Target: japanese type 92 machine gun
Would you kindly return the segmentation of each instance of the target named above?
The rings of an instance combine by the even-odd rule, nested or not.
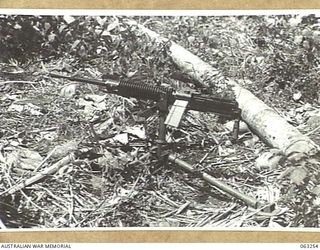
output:
[[[190,172],[222,190],[227,193],[243,201],[249,206],[255,208],[260,206],[259,202],[253,198],[236,190],[210,175],[204,172],[200,172],[188,163],[178,158],[173,154],[169,154],[163,151],[163,146],[166,142],[166,130],[167,126],[178,127],[184,113],[188,110],[193,110],[203,112],[212,112],[224,117],[235,120],[232,135],[233,140],[236,141],[238,137],[239,125],[241,117],[241,112],[236,101],[228,99],[212,97],[208,95],[197,93],[188,94],[175,91],[174,89],[161,86],[155,86],[143,83],[136,83],[120,80],[108,79],[104,81],[95,79],[90,79],[73,76],[67,76],[53,73],[49,73],[50,76],[56,78],[62,78],[74,81],[87,83],[97,85],[107,89],[108,93],[119,95],[125,97],[132,97],[137,99],[152,100],[156,102],[156,106],[159,112],[159,127],[157,145],[157,156],[160,161],[168,161],[178,165],[186,171]]]

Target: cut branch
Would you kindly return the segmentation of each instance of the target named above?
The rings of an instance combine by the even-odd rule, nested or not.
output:
[[[60,160],[51,166],[47,168],[26,180],[20,183],[13,186],[0,194],[0,197],[13,194],[18,191],[24,189],[24,188],[33,184],[40,181],[46,177],[55,173],[61,168],[66,165],[70,163],[75,157],[74,158],[74,153],[71,153]]]

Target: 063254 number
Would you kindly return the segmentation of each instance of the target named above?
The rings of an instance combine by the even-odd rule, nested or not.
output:
[[[303,249],[318,249],[319,247],[319,245],[315,243],[302,243],[301,245],[300,243],[300,248]]]

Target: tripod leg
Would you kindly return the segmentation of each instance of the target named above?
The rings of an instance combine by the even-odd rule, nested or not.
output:
[[[161,112],[160,111],[159,118],[159,134],[157,151],[157,155],[158,159],[161,159],[162,155],[162,147],[165,142],[166,130],[166,126],[164,122],[165,122],[165,114],[161,114]]]
[[[165,122],[168,111],[168,98],[167,93],[163,93],[161,96],[160,102],[158,103],[159,113],[159,130],[157,150],[157,156],[160,161],[162,160],[162,154],[163,156],[162,147],[166,140],[166,127]]]

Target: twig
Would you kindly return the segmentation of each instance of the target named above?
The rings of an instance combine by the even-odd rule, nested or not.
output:
[[[79,222],[76,223],[75,226],[76,227],[80,225],[86,221],[89,217],[91,215],[95,212],[99,210],[104,204],[107,200],[108,198],[106,197],[96,208],[88,213],[86,217],[85,215],[85,218],[84,218]]]
[[[188,201],[186,203],[179,207],[181,208],[177,209],[177,212],[176,210],[175,215],[177,215],[183,212],[191,203],[192,202]]]
[[[213,217],[214,218],[210,217],[215,220],[214,221],[213,223],[215,223],[222,219],[227,217],[227,216],[239,205],[235,204],[232,206],[224,212],[218,215]]]
[[[13,83],[17,83],[30,84],[34,84],[38,82],[30,81],[3,81],[5,82],[0,82],[0,85],[3,85]]]
[[[266,212],[262,212],[269,207],[270,207],[270,204],[265,204],[267,205],[262,206],[259,208],[258,209],[254,209],[253,212],[248,215],[243,215],[242,217],[243,221],[244,221],[255,215],[263,215],[268,216],[272,217],[270,216],[275,216],[276,214],[271,212],[271,213]],[[249,212],[251,210],[253,210],[249,208]]]
[[[55,127],[51,127],[40,129],[36,129],[29,131],[26,132],[30,133],[36,133],[50,131],[54,131],[58,129],[58,127],[54,126]]]
[[[212,218],[218,216],[215,214],[211,214],[207,215],[198,222],[194,227],[201,227],[206,224],[207,224],[208,221],[212,219]],[[192,225],[194,222],[193,220]]]
[[[4,195],[9,195],[13,194],[18,191],[41,180],[49,175],[53,174],[59,170],[59,169],[68,164],[75,158],[74,153],[71,153],[57,162],[51,166],[45,169],[41,172],[31,177],[23,182],[11,187],[0,194],[0,197]]]
[[[52,155],[55,151],[57,147],[54,148],[54,149],[49,152],[49,153],[42,162],[39,163],[37,167],[33,170],[33,173],[37,172],[43,165]]]
[[[195,168],[202,164],[207,158],[211,152],[212,153],[215,149],[215,147],[212,147],[209,152],[208,152],[201,158],[199,162],[197,162],[194,166]]]
[[[34,186],[37,190],[42,189],[50,196],[54,199],[58,200],[63,203],[64,203],[68,202],[66,200],[62,198],[57,196],[54,194],[48,189],[44,187],[39,185],[36,185]]]
[[[318,130],[320,129],[320,125],[311,131],[305,134],[308,136],[314,133]]]
[[[52,218],[54,218],[54,215],[49,212],[41,207],[39,206],[30,199],[30,198],[24,191],[20,190],[21,193],[28,201],[29,202],[40,211],[42,211],[47,214]]]
[[[133,193],[135,188],[139,181],[141,177],[142,176],[138,176],[138,177],[131,188],[128,195],[128,198],[132,198]]]
[[[139,163],[143,163],[141,161],[145,159],[149,156],[150,156],[150,153],[148,152],[144,154],[139,158],[133,161],[128,163],[129,166],[132,166]]]
[[[72,219],[73,219],[75,223],[79,223],[78,222],[74,215],[74,196],[75,196],[74,194],[71,186],[69,186],[70,194],[71,202],[70,200],[69,213],[69,219],[70,223]]]
[[[164,195],[163,195],[158,191],[154,191],[153,193],[157,195],[155,196],[157,196],[163,201],[166,203],[172,205],[170,206],[179,207],[177,208],[181,207],[176,203],[174,202]]]
[[[0,229],[6,229],[6,227],[4,223],[2,221],[0,217]]]

